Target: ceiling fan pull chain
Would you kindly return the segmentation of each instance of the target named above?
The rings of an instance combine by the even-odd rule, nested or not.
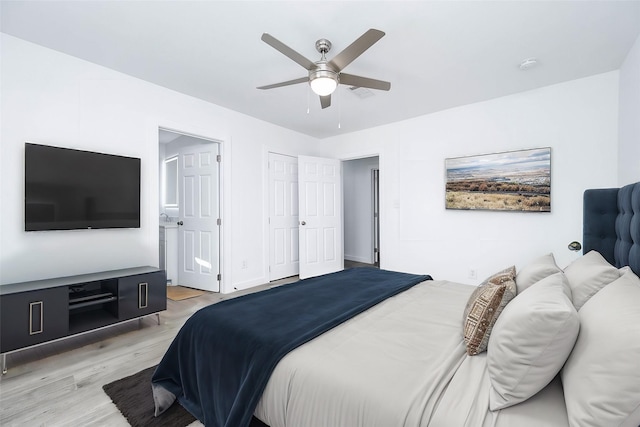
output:
[[[336,96],[336,102],[338,106],[338,129],[342,128],[341,127],[341,100],[339,94],[340,90],[336,90],[335,94]]]
[[[307,89],[307,109],[306,113],[309,114],[310,112],[310,90],[311,92],[310,85]]]

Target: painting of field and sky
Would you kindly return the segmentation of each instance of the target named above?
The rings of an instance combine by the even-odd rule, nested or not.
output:
[[[526,211],[550,212],[551,208],[550,188],[551,148],[533,149],[482,155],[445,159],[446,177],[446,209]]]

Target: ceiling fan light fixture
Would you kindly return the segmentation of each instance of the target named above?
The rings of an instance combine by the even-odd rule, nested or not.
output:
[[[337,86],[337,82],[333,78],[329,77],[319,77],[310,81],[311,88],[317,95],[322,96],[326,96],[332,94],[335,90]]]
[[[338,74],[332,70],[323,67],[309,72],[309,83],[313,92],[320,96],[327,96],[333,93],[337,87],[338,83]]]

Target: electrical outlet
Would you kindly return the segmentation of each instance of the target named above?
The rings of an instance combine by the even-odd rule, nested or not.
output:
[[[477,270],[473,268],[469,268],[468,273],[468,278],[471,279],[477,279]]]
[[[241,264],[241,268],[243,269],[247,269],[248,268],[247,261],[245,260],[243,260]]]

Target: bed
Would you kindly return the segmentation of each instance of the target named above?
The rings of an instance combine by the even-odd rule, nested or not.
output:
[[[153,375],[152,386],[158,415],[176,400],[207,426],[243,427],[257,420],[271,427],[357,426],[611,426],[636,427],[640,425],[640,254],[640,182],[617,189],[587,190],[584,196],[584,255],[561,269],[550,252],[517,269],[512,266],[494,274],[477,287],[416,275],[371,269],[353,269],[303,281],[215,304],[198,312],[182,328]]]

